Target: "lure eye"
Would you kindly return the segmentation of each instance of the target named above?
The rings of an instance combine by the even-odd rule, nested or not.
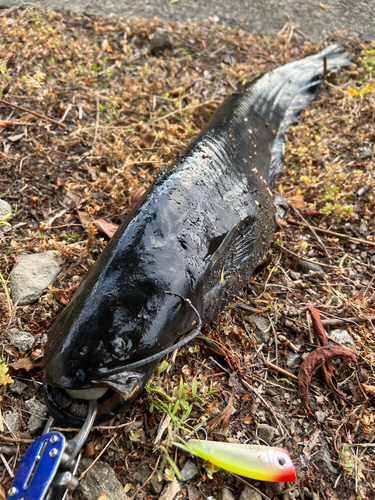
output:
[[[277,460],[278,464],[280,467],[284,467],[286,465],[286,461],[285,458],[281,457],[280,456]]]

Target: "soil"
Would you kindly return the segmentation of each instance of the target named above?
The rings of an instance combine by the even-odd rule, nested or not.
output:
[[[23,429],[12,433],[3,425],[0,440],[14,451],[5,457],[14,472],[31,436],[26,425],[30,416],[23,403],[32,397],[41,400],[43,335],[69,301],[89,267],[93,265],[113,231],[154,179],[159,165],[170,162],[202,128],[224,97],[240,84],[276,66],[316,52],[335,40],[352,55],[353,65],[326,77],[319,95],[288,134],[285,146],[285,168],[277,189],[289,203],[288,215],[280,221],[270,253],[271,263],[250,281],[233,305],[204,327],[201,337],[163,362],[144,393],[128,413],[119,415],[106,425],[92,430],[85,454],[111,464],[130,498],[158,498],[134,478],[135,469],[146,463],[160,481],[172,481],[176,467],[181,469],[188,455],[175,449],[170,442],[187,433],[181,427],[189,409],[190,427],[203,422],[210,439],[255,440],[258,424],[267,424],[279,430],[269,444],[287,449],[298,465],[297,482],[280,488],[248,479],[266,498],[372,498],[375,436],[374,407],[370,395],[374,392],[375,298],[374,103],[375,46],[354,39],[330,38],[315,44],[298,33],[289,21],[277,38],[265,38],[219,25],[214,19],[201,23],[186,21],[166,23],[156,20],[98,17],[29,7],[0,20],[0,63],[1,197],[13,206],[13,215],[0,228],[2,301],[0,382],[4,387],[1,411],[19,413]],[[297,377],[301,361],[316,348],[316,329],[306,305],[314,306],[328,331],[344,328],[354,339],[358,365],[334,358],[335,382],[347,399],[335,395],[317,371],[310,387],[310,414],[302,403]],[[58,250],[65,265],[55,284],[41,294],[37,302],[23,307],[13,303],[7,285],[18,254]],[[225,485],[238,495],[244,481],[195,457],[199,474],[183,486],[176,498],[205,498],[217,495]],[[174,51],[154,56],[148,52],[149,40],[157,26],[171,30],[175,41]],[[27,330],[37,339],[32,355],[22,355],[9,341],[9,329]],[[303,257],[322,265],[325,274],[297,275],[296,262]],[[254,314],[269,319],[270,325],[263,345],[256,341]],[[28,386],[19,397],[10,391],[11,380],[24,381]],[[0,485],[6,490],[12,482],[6,468],[0,469]],[[154,440],[167,412],[171,419],[157,444]],[[292,353],[300,355],[294,366],[286,365]],[[130,432],[128,422],[140,422]]]

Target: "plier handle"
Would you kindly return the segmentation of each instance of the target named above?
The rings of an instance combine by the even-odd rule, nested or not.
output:
[[[78,486],[78,480],[75,475],[79,464],[79,453],[93,425],[97,411],[97,400],[91,400],[88,405],[88,411],[84,425],[73,439],[67,441],[62,433],[49,430],[53,423],[52,417],[48,420],[43,434],[30,445],[22,459],[14,477],[13,483],[7,494],[7,500],[65,500],[69,491],[73,491]]]

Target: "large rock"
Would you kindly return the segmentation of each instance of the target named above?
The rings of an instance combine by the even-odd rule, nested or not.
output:
[[[88,471],[81,480],[77,488],[73,494],[73,500],[96,500],[104,493],[107,500],[127,500],[128,498],[121,484],[116,477],[114,470],[106,463],[98,461]],[[93,460],[87,458],[83,458],[80,463],[78,469],[79,473],[83,473],[85,471],[93,464]]]
[[[18,256],[19,260],[18,264],[14,268],[10,278],[10,285],[13,301],[21,305],[29,304],[37,300],[41,292],[54,283],[61,270],[62,259],[56,256],[56,251],[46,251],[48,252],[26,255],[22,255]]]

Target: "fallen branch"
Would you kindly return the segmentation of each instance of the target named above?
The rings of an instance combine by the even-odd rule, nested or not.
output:
[[[67,125],[66,125],[55,120],[47,116],[37,112],[31,110],[22,106],[19,106],[8,101],[3,99],[0,99],[0,103],[13,108],[18,109],[22,111],[33,115],[46,120],[65,129],[67,128]]]
[[[264,364],[270,368],[273,369],[290,378],[297,381],[298,379],[298,377],[284,369],[279,367],[279,366],[273,364],[273,363],[266,361],[264,361]]]
[[[344,323],[362,323],[367,321],[372,322],[370,321],[375,321],[375,316],[368,316],[366,317],[356,317],[344,318],[330,319],[322,320],[322,324],[325,326],[337,326]]]
[[[344,239],[348,239],[348,240],[367,245],[374,246],[375,248],[375,242],[373,242],[366,240],[339,233],[328,230],[327,230],[313,226],[309,226],[317,232],[330,235],[333,236]],[[287,222],[297,225],[301,226],[305,225],[301,222],[289,219]],[[303,259],[306,260],[308,259]]]
[[[294,256],[299,259],[316,264],[319,264],[322,267],[327,267],[333,269],[340,269],[336,266],[330,265],[323,263],[320,262],[318,263],[316,261],[303,257],[302,257],[288,249],[283,246],[279,244],[278,243],[278,247],[290,254]]]
[[[35,440],[29,439],[12,438],[2,435],[0,435],[0,439],[4,440],[5,441],[16,443],[20,443],[29,444],[33,442]]]

